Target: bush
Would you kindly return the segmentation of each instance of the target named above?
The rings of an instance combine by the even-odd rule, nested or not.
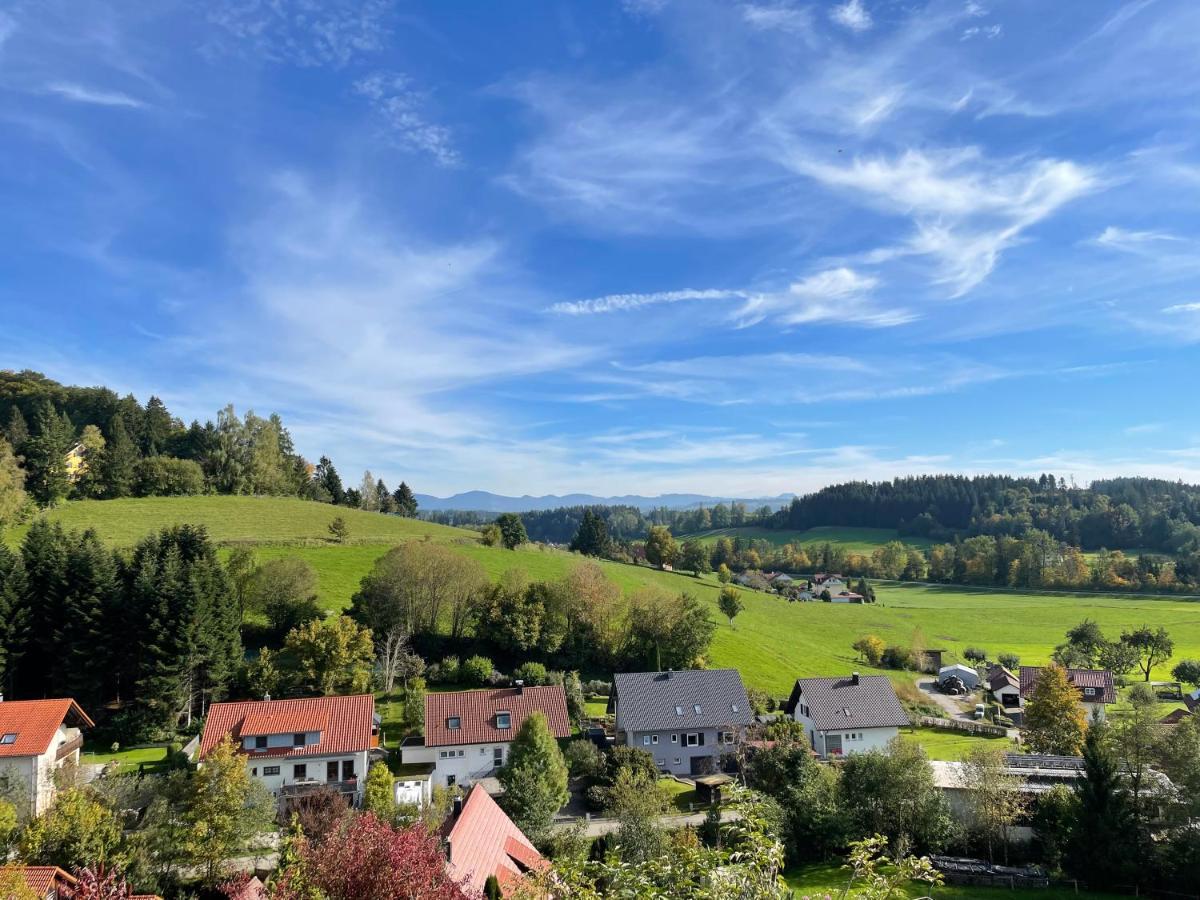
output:
[[[139,461],[136,466],[134,492],[138,497],[157,496],[183,496],[201,494],[204,490],[204,477],[202,467],[194,461],[162,456],[151,456]]]
[[[460,659],[456,656],[448,656],[442,660],[437,665],[437,674],[436,678],[430,671],[429,676],[429,681],[436,681],[443,683],[452,684],[458,682],[461,676],[460,669]]]
[[[860,638],[852,644],[852,648],[858,651],[868,665],[879,666],[885,649],[883,641],[875,635],[867,635]]]
[[[963,657],[970,662],[979,663],[985,662],[987,658],[987,651],[981,648],[972,646],[967,646],[963,652]]]
[[[480,687],[486,685],[495,670],[491,660],[480,655],[475,655],[465,660],[458,669],[459,680],[465,684]]]
[[[600,680],[593,680],[586,682],[583,686],[584,692],[590,696],[602,696],[606,697],[610,695],[611,685],[609,682]]]
[[[1020,658],[1017,654],[1009,652],[1005,652],[998,655],[998,661],[1000,665],[1010,670],[1016,670],[1020,663]]]
[[[579,738],[568,742],[564,749],[564,757],[567,763],[571,777],[576,778],[591,778],[598,775],[603,771],[605,762],[603,754],[594,743],[587,739]]]
[[[767,692],[758,688],[750,688],[747,692],[753,713],[756,715],[762,715],[769,711],[771,701]]]
[[[897,669],[907,669],[914,668],[913,663],[914,658],[911,648],[894,645],[885,648],[881,656],[881,665],[886,668]]]
[[[546,666],[538,662],[525,662],[512,672],[513,681],[520,680],[526,685],[533,686],[550,684]]]

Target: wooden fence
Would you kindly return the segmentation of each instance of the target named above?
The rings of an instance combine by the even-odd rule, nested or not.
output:
[[[918,719],[921,726],[958,731],[965,733],[995,737],[1007,737],[1007,728],[990,724],[980,721],[938,718],[923,716]]]

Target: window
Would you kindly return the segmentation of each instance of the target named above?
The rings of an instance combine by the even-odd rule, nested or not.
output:
[[[680,706],[676,706],[675,709],[677,716],[682,716],[683,714],[683,708]]]
[[[251,775],[257,777],[258,772],[257,767],[255,767],[251,769]]]
[[[672,744],[678,744],[679,738],[678,734],[672,734],[671,736],[671,740]]]
[[[306,742],[306,734],[302,733],[294,733],[293,736],[293,746],[305,746]]]
[[[276,776],[280,774],[280,766],[265,766],[263,769],[263,776]]]
[[[1084,687],[1083,692],[1084,696],[1092,697],[1096,695],[1096,689],[1092,687]]]
[[[655,764],[660,768],[664,768],[666,763],[664,759],[655,759]]]
[[[457,730],[461,728],[461,717],[448,717],[446,721],[446,727],[450,730]]]
[[[255,744],[255,749],[266,749],[267,745],[267,736],[257,736],[254,738]]]
[[[293,764],[293,778],[297,780],[307,779],[307,769],[306,764]]]
[[[721,733],[720,737],[723,744],[729,745],[734,743],[734,733],[729,731]]]
[[[356,774],[354,768],[354,764],[353,760],[344,760],[342,763],[342,781],[350,781],[356,779]]]
[[[450,774],[452,775],[448,775],[446,779],[447,787],[454,787],[456,784],[456,775]]]
[[[644,746],[649,746],[651,742],[650,735],[643,735],[643,742]]]
[[[339,772],[338,761],[329,761],[327,764],[326,780],[329,782],[337,781]]]
[[[507,730],[511,728],[511,712],[502,711],[497,713],[496,718],[496,727],[500,730]]]
[[[701,713],[701,707],[699,704],[695,704],[693,708],[696,715],[700,715]]]
[[[659,742],[659,737],[656,733],[655,735],[653,735],[651,739],[651,743],[657,745]]]
[[[0,739],[0,744],[7,745],[15,744],[19,733],[5,733]]]
[[[731,704],[732,712],[737,714],[738,710],[738,705],[736,704]]]
[[[500,767],[503,765],[504,747],[495,747],[493,750],[493,763],[495,767]]]
[[[700,735],[697,733],[687,733],[685,736],[685,745],[689,747],[700,746]]]
[[[675,757],[674,760],[674,765],[678,766],[682,764],[682,759],[679,757]]]

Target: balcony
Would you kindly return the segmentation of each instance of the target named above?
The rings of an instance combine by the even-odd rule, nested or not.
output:
[[[327,787],[344,794],[354,795],[358,793],[360,783],[356,777],[352,779],[326,782],[313,779],[294,781],[284,784],[280,790],[280,796],[284,798],[293,798],[307,795]]]
[[[83,739],[82,734],[78,733],[73,737],[66,741],[59,746],[56,752],[55,761],[58,762],[70,756],[81,749],[83,745]]]

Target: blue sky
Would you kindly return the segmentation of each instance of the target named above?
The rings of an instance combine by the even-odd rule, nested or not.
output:
[[[330,454],[350,481],[364,468],[422,491],[778,494],[841,480],[934,471],[1052,472],[1079,480],[1130,472],[1200,480],[1200,428],[1193,417],[1200,321],[1200,130],[1200,5],[1189,0],[736,2],[692,0],[418,4],[387,0],[208,0],[204,3],[0,2],[0,366],[37,368],[57,379],[161,396],[182,417],[210,417],[223,403],[282,413],[306,455]]]

